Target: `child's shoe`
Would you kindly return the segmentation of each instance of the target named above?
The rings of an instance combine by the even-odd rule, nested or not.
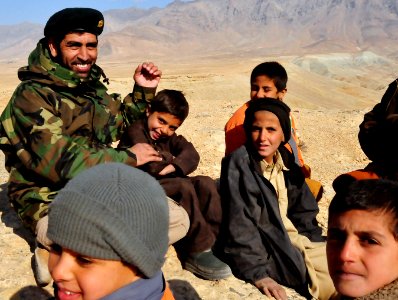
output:
[[[205,251],[189,255],[183,264],[184,268],[199,277],[208,280],[217,280],[226,278],[232,275],[231,268],[230,270],[229,266],[220,260],[213,254],[211,250],[207,250]]]

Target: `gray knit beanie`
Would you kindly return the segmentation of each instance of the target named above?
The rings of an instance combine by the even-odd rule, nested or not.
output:
[[[71,180],[58,194],[49,208],[49,223],[47,235],[54,243],[83,255],[99,259],[120,260],[136,267],[147,277],[152,277],[163,265],[168,245],[168,206],[165,193],[157,181],[146,173],[138,169],[119,163],[109,163],[96,166],[84,171]]]

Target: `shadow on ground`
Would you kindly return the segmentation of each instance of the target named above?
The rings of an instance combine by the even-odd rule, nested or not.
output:
[[[30,246],[31,251],[33,251],[35,237],[27,228],[25,228],[14,210],[11,206],[8,199],[7,192],[7,184],[2,184],[0,187],[0,204],[1,220],[6,227],[12,228],[14,233],[19,236],[27,242]]]
[[[175,300],[200,300],[201,298],[193,287],[189,282],[182,280],[173,279],[168,281],[171,290],[172,290]]]
[[[22,288],[18,291],[12,296],[11,296],[10,300],[46,300],[55,299],[50,293],[45,290],[35,286],[28,286]]]

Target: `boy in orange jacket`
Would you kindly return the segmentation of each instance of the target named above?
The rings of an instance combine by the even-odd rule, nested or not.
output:
[[[252,71],[250,79],[250,100],[243,104],[231,117],[226,124],[224,129],[225,133],[225,143],[226,147],[225,154],[227,155],[238,148],[246,142],[246,136],[243,127],[245,112],[250,102],[262,98],[273,98],[282,101],[287,93],[287,86],[288,76],[284,67],[280,63],[273,61],[262,63],[256,66]],[[294,155],[296,163],[301,167],[307,183],[310,189],[317,201],[321,199],[323,192],[323,188],[320,182],[310,179],[311,173],[311,168],[305,164],[299,145],[299,141],[293,116],[290,113],[291,131],[291,139],[284,145]]]

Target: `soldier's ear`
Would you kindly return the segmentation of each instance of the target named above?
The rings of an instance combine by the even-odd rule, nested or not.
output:
[[[58,48],[54,39],[55,38],[49,38],[48,41],[48,45],[50,52],[53,57],[57,57],[58,53]]]

